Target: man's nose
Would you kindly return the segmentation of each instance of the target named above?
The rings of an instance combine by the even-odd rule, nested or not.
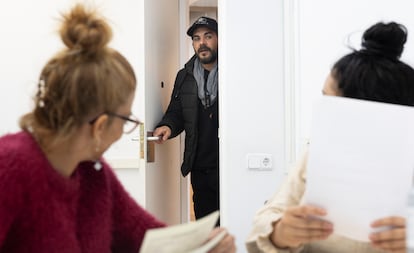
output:
[[[204,38],[200,38],[200,45],[205,45],[206,43],[206,39]]]

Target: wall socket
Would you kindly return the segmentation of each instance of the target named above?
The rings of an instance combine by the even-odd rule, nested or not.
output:
[[[272,170],[273,168],[273,156],[272,154],[258,153],[247,154],[247,168],[250,170]]]

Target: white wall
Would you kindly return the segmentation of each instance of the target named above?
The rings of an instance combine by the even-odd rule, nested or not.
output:
[[[253,1],[227,0],[218,2],[219,38],[219,64],[220,74],[219,78],[220,100],[220,141],[221,221],[236,237],[238,252],[245,252],[244,242],[250,229],[253,216],[256,211],[276,189],[285,172],[284,102],[284,71],[283,64],[284,60],[283,43],[283,6],[281,0],[259,0]],[[246,155],[255,153],[265,153],[273,155],[273,167],[271,171],[254,171],[247,168]]]
[[[0,128],[0,133],[18,130],[17,121],[20,115],[31,109],[31,97],[36,93],[37,81],[41,69],[54,53],[64,47],[57,32],[59,23],[60,13],[66,11],[77,1],[69,0],[54,1],[52,5],[50,1],[44,0],[33,1],[27,0],[15,0],[4,3],[0,9],[0,28],[2,32],[2,45],[0,49],[0,67],[1,71],[0,80],[0,100],[2,104],[0,112],[3,118]],[[107,0],[93,0],[105,16],[111,17],[111,24],[114,30],[114,38],[111,45],[127,56],[136,70],[142,69],[143,63],[136,55],[141,44],[139,32],[131,33],[131,23],[135,23],[134,27],[139,27],[139,16],[136,10],[140,10],[140,1],[122,0],[116,2]],[[93,1],[82,1],[88,3]]]
[[[0,50],[0,114],[2,118],[0,126],[0,134],[19,130],[18,123],[20,116],[32,109],[32,98],[36,93],[39,74],[43,66],[56,52],[64,47],[58,34],[60,13],[66,12],[77,2],[98,6],[101,14],[108,18],[113,30],[114,37],[110,45],[125,55],[134,68],[138,78],[138,89],[133,110],[138,117],[142,117],[144,111],[142,95],[144,80],[144,42],[143,38],[144,30],[143,19],[144,15],[143,0],[86,0],[82,1],[66,0],[55,1],[41,0],[34,1],[28,0],[3,1],[0,11],[0,28],[2,40]],[[138,143],[131,142],[131,135],[125,135],[119,142],[113,145],[105,156],[115,158],[133,158],[137,161],[139,149]],[[123,174],[118,173],[123,183],[137,200],[143,199],[139,195],[144,192],[140,187],[138,169],[127,169]]]

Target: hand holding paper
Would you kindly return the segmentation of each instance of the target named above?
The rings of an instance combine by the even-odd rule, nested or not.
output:
[[[308,205],[301,205],[299,206],[292,206],[287,208],[279,221],[274,226],[274,233],[272,233],[271,238],[272,242],[280,248],[295,248],[301,245],[312,242],[312,241],[323,240],[332,234],[332,223],[319,219],[315,219],[314,216],[322,216],[326,215],[326,211],[324,209]]]
[[[414,159],[414,108],[410,107],[336,97],[323,97],[315,108],[313,120],[307,171],[307,185],[303,202],[327,209],[327,214],[325,218],[334,224],[334,232],[357,240],[368,241],[370,232],[376,231],[371,228],[371,223],[378,219],[393,216],[404,216],[406,198],[412,183]]]

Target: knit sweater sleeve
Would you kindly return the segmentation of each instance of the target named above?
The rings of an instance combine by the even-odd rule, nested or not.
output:
[[[16,167],[20,167],[13,161],[14,154],[12,154],[6,150],[4,145],[0,145],[0,214],[0,249],[3,247],[11,226],[16,217],[21,211],[23,207],[24,202],[23,197],[23,186],[24,184],[20,178],[16,169]]]
[[[127,252],[137,253],[140,248],[146,231],[151,228],[164,227],[164,223],[158,220],[152,215],[138,205],[126,191],[113,173],[114,172],[110,171],[112,193],[113,213],[113,240],[111,248],[113,253],[129,253]]]

